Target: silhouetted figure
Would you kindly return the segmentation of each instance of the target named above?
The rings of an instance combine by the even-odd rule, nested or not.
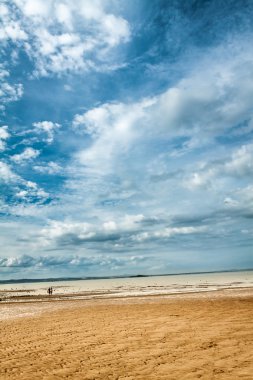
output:
[[[50,287],[47,289],[47,293],[50,295],[54,294],[53,293],[53,289],[54,288]]]

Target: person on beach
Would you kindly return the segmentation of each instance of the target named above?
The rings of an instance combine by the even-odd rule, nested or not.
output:
[[[47,291],[48,294],[51,295],[53,291],[52,288],[53,287],[49,287]]]

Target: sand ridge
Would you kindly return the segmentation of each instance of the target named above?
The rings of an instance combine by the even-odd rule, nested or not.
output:
[[[61,308],[52,310],[48,309],[43,313],[23,318],[0,321],[1,339],[0,354],[1,360],[0,379],[90,379],[129,379],[159,379],[252,379],[253,327],[252,313],[253,309],[253,293],[243,296],[215,297],[192,297],[158,298],[153,301],[148,299],[131,302],[93,302],[89,304],[84,301],[75,303],[70,307],[66,304]]]

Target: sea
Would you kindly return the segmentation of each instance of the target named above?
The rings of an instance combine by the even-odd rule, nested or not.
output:
[[[223,272],[201,273],[175,274],[170,275],[126,277],[114,278],[103,278],[87,279],[45,280],[31,282],[31,280],[23,280],[20,282],[0,283],[0,297],[1,303],[16,302],[43,301],[50,299],[82,299],[111,298],[143,296],[170,295],[184,293],[189,293],[208,292],[226,289],[232,289],[249,288],[253,287],[253,270],[245,271]],[[48,296],[47,291],[50,286],[53,290],[52,296]]]

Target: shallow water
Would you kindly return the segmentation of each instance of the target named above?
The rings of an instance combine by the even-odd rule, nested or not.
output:
[[[53,286],[53,298],[82,298],[86,299],[95,298],[119,297],[149,295],[187,293],[208,291],[212,291],[222,289],[253,287],[253,271],[243,271],[241,272],[231,272],[198,274],[189,274],[160,276],[108,279],[78,280],[50,282],[44,282],[9,284],[0,284],[0,297],[3,302],[15,301],[16,302],[33,300],[47,295],[47,290],[49,286]]]

